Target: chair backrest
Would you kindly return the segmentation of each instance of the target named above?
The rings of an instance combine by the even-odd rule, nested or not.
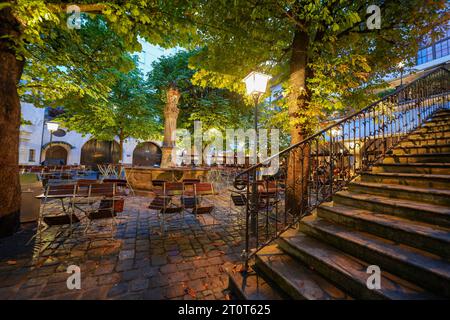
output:
[[[50,196],[69,195],[74,195],[76,191],[76,184],[68,184],[58,185],[48,184],[46,188],[46,196]]]
[[[165,182],[167,181],[163,180],[152,180],[152,185],[155,186],[159,187],[163,187]]]
[[[200,183],[200,179],[194,178],[189,178],[187,179],[183,179],[182,182],[186,185],[192,185],[198,183]]]
[[[111,197],[115,196],[116,185],[113,183],[93,183],[95,184],[90,184],[89,189],[89,196],[92,197],[103,197],[101,196],[107,197]]]
[[[194,184],[194,186],[195,194],[198,196],[210,195],[214,195],[214,191],[213,184],[208,182],[202,182],[204,183],[200,183]]]
[[[122,187],[127,186],[127,180],[123,179],[103,179],[103,182],[106,183],[114,183],[118,186]]]
[[[184,187],[182,182],[165,182],[163,186],[164,191],[164,195],[172,196],[177,195],[182,195],[184,190]]]
[[[97,184],[99,183],[98,180],[90,179],[79,179],[76,181],[77,185],[82,186],[88,186],[92,184]]]

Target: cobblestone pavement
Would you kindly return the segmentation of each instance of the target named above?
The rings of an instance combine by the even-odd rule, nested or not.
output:
[[[126,199],[124,212],[119,214],[114,239],[110,238],[110,225],[96,221],[85,236],[83,232],[84,221],[69,238],[67,227],[52,227],[45,231],[41,243],[26,244],[31,236],[36,233],[36,225],[23,225],[20,231],[11,237],[0,239],[0,299],[228,299],[227,289],[228,281],[225,269],[239,262],[244,245],[242,228],[236,220],[229,212],[228,193],[213,197],[217,209],[213,219],[210,215],[198,218],[188,212],[182,217],[170,216],[171,220],[167,223],[168,230],[162,234],[156,212],[147,208],[151,198],[145,197],[130,197]],[[81,289],[68,290],[66,283],[69,276],[67,269],[69,265],[78,265],[81,270]],[[40,257],[36,256],[37,248],[40,248]],[[51,208],[58,209],[56,201]]]

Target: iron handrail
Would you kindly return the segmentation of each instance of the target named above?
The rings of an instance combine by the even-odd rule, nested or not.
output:
[[[331,196],[344,187],[360,173],[366,171],[427,118],[440,108],[449,107],[450,79],[450,71],[443,66],[439,66],[364,108],[344,118],[309,136],[301,141],[237,174],[234,180],[235,189],[243,190],[246,186],[246,198],[245,249],[243,255],[247,266],[249,260],[254,254],[277,238],[285,231],[290,228],[322,203],[331,200]],[[265,175],[259,181],[256,172],[263,166],[269,164],[273,159],[284,157],[286,161],[281,163],[276,175]],[[263,221],[260,221],[260,212],[263,211]],[[276,199],[270,199],[275,195]]]

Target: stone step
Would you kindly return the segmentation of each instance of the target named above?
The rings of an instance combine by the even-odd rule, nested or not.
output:
[[[448,115],[441,115],[443,116],[438,116],[434,117],[430,120],[425,123],[428,123],[445,124],[450,124],[450,116]]]
[[[399,173],[406,173],[429,174],[442,174],[446,175],[450,174],[450,163],[391,163],[389,164],[381,163],[373,166],[371,171],[376,173],[380,172]]]
[[[432,115],[434,119],[434,117],[445,116],[450,116],[450,110],[448,109],[442,109],[437,111]]]
[[[379,183],[358,181],[353,181],[348,186],[348,190],[352,192],[372,194],[393,198],[414,200],[438,205],[450,206],[450,190],[446,190],[429,188],[424,188],[412,186],[407,186],[396,184]]]
[[[446,137],[450,136],[450,131],[447,124],[443,126],[441,125],[437,126],[423,126],[415,130],[411,134],[411,135],[418,134],[418,135],[427,134],[441,136]]]
[[[299,231],[320,240],[324,241],[341,250],[356,257],[380,266],[383,271],[384,269],[440,295],[450,296],[450,263],[438,256],[418,249],[391,241],[368,233],[355,230],[320,218],[316,216],[309,216],[301,220],[299,227]]]
[[[401,243],[423,250],[431,252],[447,259],[450,257],[450,229],[417,221],[410,220],[397,216],[380,213],[346,205],[329,202],[320,205],[317,210],[317,214],[320,218],[343,225],[357,230],[366,232],[397,242]]]
[[[450,121],[448,120],[441,120],[433,119],[422,124],[418,129],[425,128],[426,128],[430,129],[435,128],[435,130],[450,130]]]
[[[400,147],[417,146],[444,144],[449,144],[450,142],[450,137],[448,138],[441,138],[425,139],[417,138],[411,139],[413,138],[409,137],[406,139],[400,142],[398,146]]]
[[[409,135],[409,137],[414,139],[417,138],[424,139],[442,138],[446,138],[450,137],[450,131],[446,130],[447,131],[439,131],[441,130],[434,131],[430,130],[422,131],[421,132],[420,129],[413,132]]]
[[[363,172],[358,181],[367,182],[383,183],[390,184],[394,184],[427,188],[450,190],[450,175],[423,174],[407,173],[395,173],[381,172],[377,173],[367,172]]]
[[[450,124],[450,115],[439,115],[441,116],[436,116],[432,117],[427,120],[426,120],[424,124],[436,124],[434,123],[441,124]]]
[[[302,299],[313,300],[321,300],[352,299],[347,294],[317,273],[287,254],[282,251],[275,245],[270,245],[260,250],[256,255],[256,260],[255,264],[258,271],[261,270],[261,272],[275,283],[288,295],[292,298],[298,300]]]
[[[229,281],[228,288],[236,297],[237,299],[244,300],[283,300],[285,297],[281,294],[270,284],[263,278],[258,274],[252,271],[244,275],[240,272],[234,272],[228,271],[228,277]]]
[[[445,206],[404,199],[398,199],[377,195],[365,193],[358,193],[347,191],[340,191],[333,196],[333,201],[337,204],[341,204],[367,210],[369,211],[402,217],[404,217],[408,219],[420,221],[446,227],[450,227],[450,208]]]
[[[441,113],[437,114],[434,114],[431,118],[431,120],[450,120],[450,113]]]
[[[282,235],[278,245],[286,252],[308,265],[354,297],[361,299],[394,299],[398,300],[403,299],[411,300],[416,299],[432,299],[437,297],[405,280],[391,274],[384,270],[381,270],[381,284],[380,289],[369,289],[367,285],[368,279],[370,275],[367,271],[371,264],[357,258],[351,256],[323,242],[293,230]]]
[[[393,155],[389,155],[384,158],[383,161],[384,164],[399,163],[450,163],[450,153],[424,153],[420,154],[413,154]]]
[[[393,149],[392,152],[395,155],[416,154],[443,153],[450,153],[450,143],[448,144],[430,144],[419,146],[398,146]]]
[[[422,129],[426,129],[435,131],[439,131],[443,130],[446,131],[450,130],[450,120],[441,121],[439,120],[433,120],[423,124],[418,130]]]

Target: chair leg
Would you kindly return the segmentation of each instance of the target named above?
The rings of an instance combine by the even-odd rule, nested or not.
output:
[[[114,240],[114,233],[115,229],[114,231],[116,224],[116,220],[114,216],[114,213],[113,216],[111,220],[111,239]]]

